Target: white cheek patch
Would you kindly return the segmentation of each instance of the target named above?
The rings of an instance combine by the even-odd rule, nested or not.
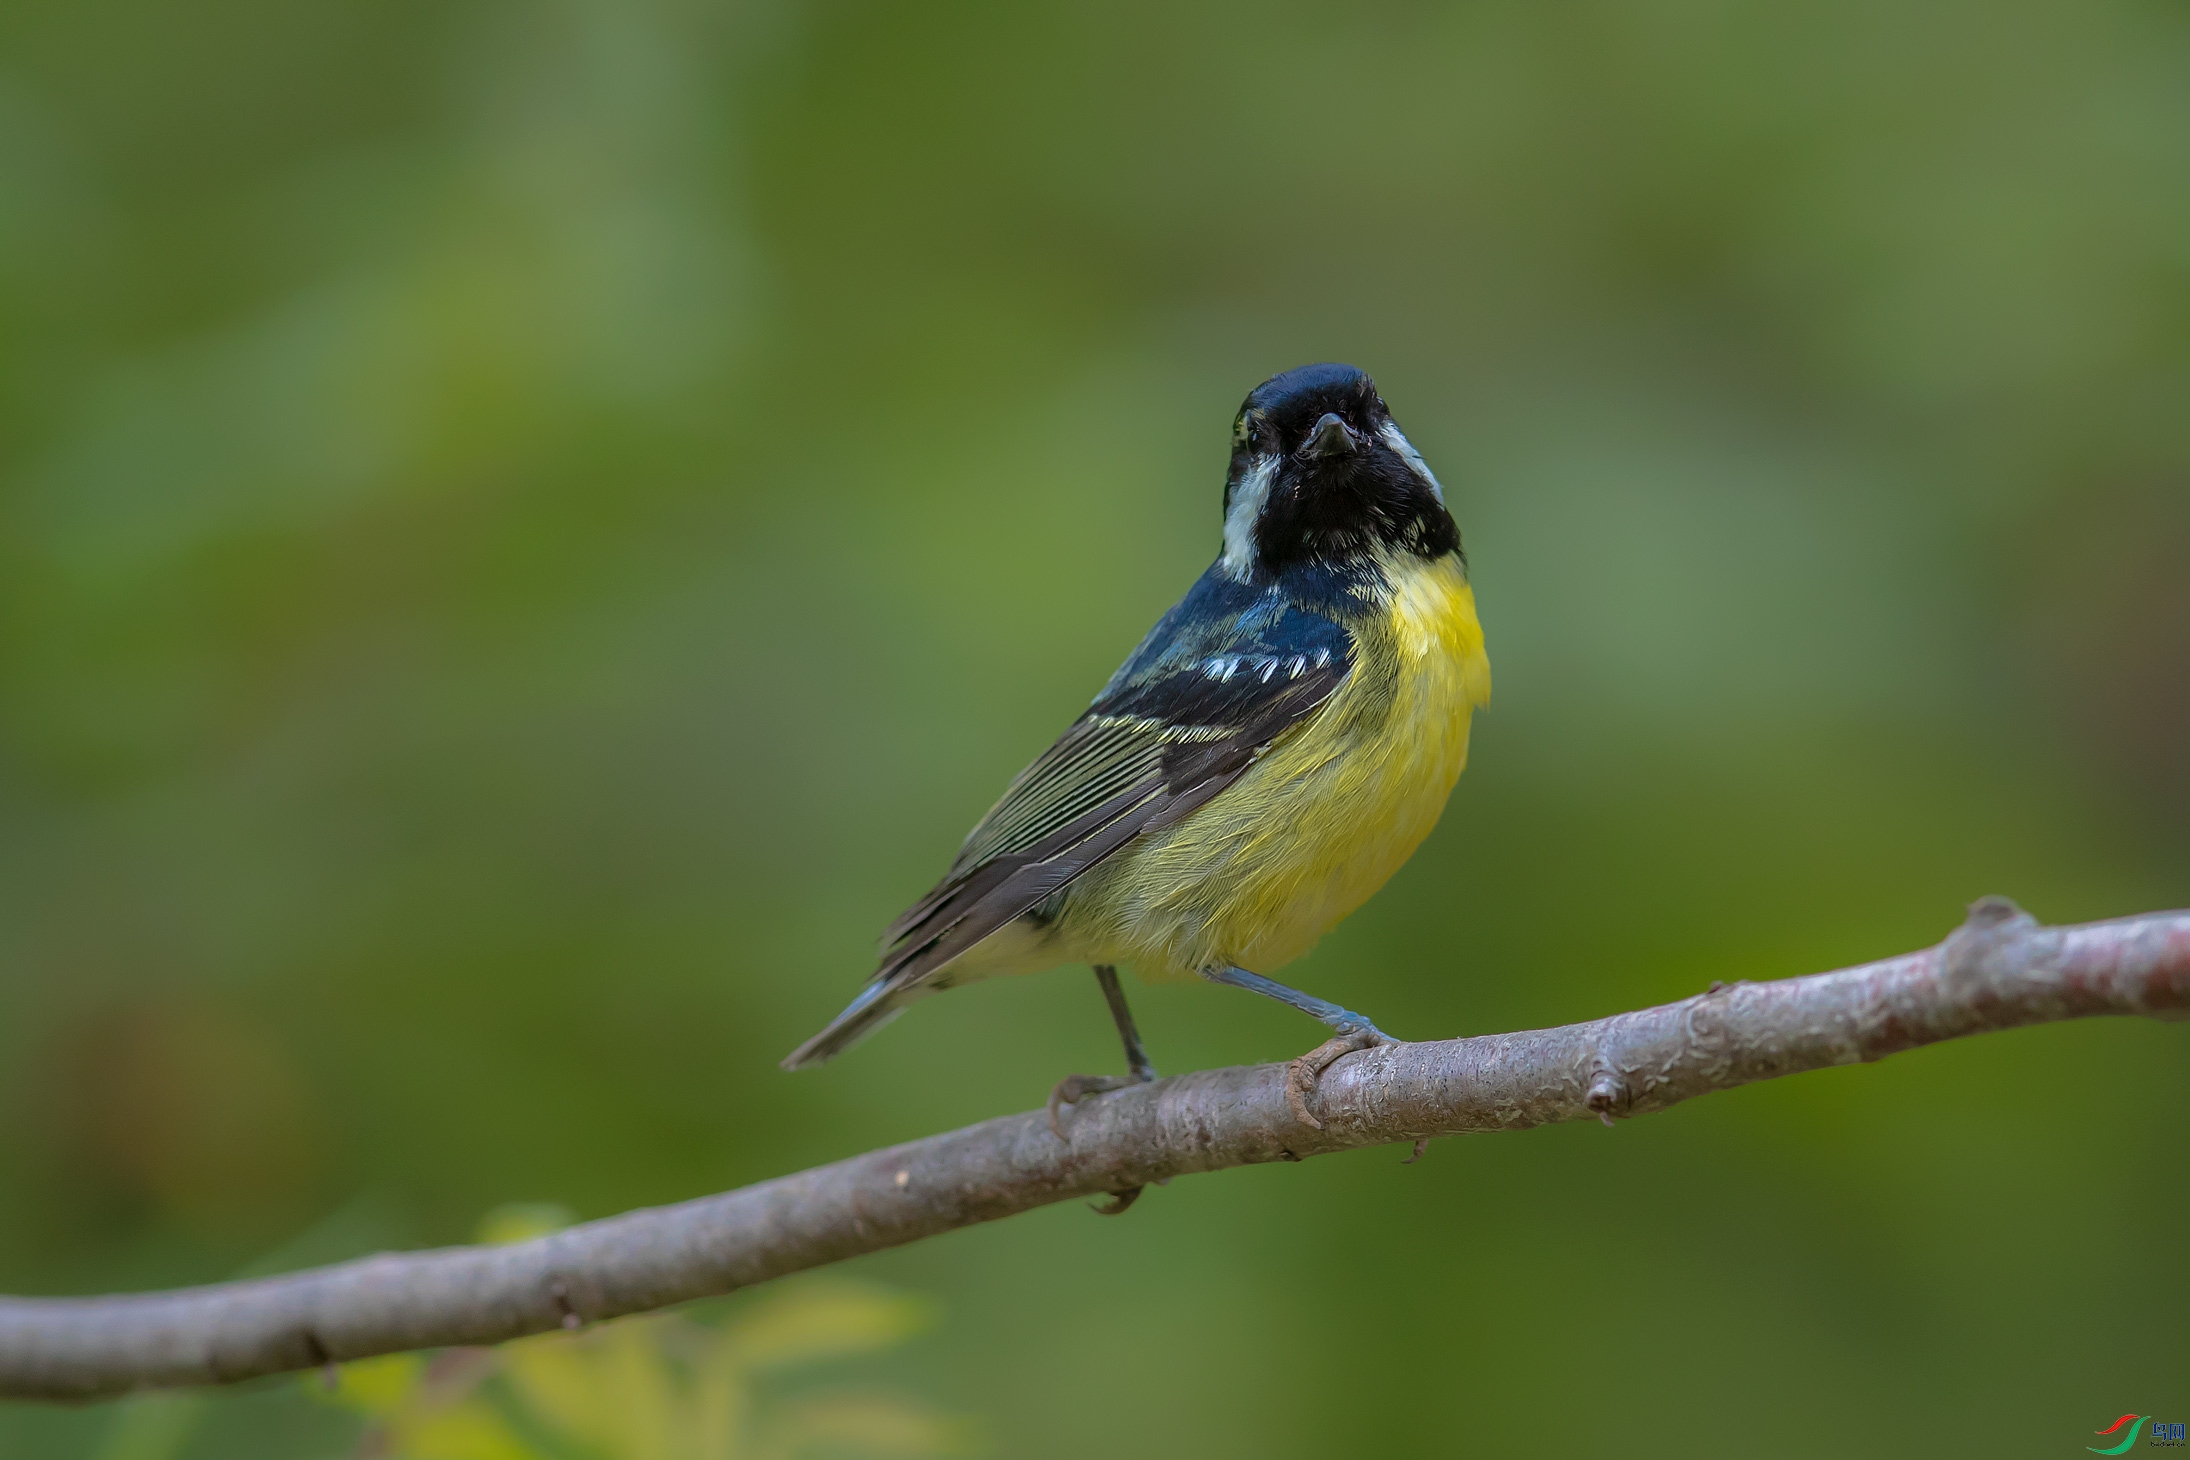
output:
[[[1444,501],[1441,485],[1419,453],[1394,422],[1387,420],[1380,429],[1380,434],[1385,443],[1403,459],[1429,486],[1441,505]]]
[[[1261,460],[1245,474],[1234,491],[1224,527],[1224,551],[1221,561],[1228,575],[1240,582],[1248,582],[1256,565],[1254,529],[1268,495],[1278,464],[1274,457]]]

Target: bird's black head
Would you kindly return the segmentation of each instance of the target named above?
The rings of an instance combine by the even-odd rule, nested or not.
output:
[[[1384,549],[1432,557],[1459,550],[1459,535],[1435,477],[1393,420],[1369,375],[1349,365],[1321,364],[1300,367],[1267,380],[1248,396],[1235,422],[1231,463],[1227,478],[1224,565],[1240,581],[1306,562],[1354,560]]]

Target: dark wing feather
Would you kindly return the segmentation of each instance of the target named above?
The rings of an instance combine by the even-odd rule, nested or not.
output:
[[[1314,711],[1338,687],[1351,667],[1351,639],[1336,621],[1295,604],[1273,589],[1240,585],[1213,568],[1157,626],[1082,717],[1024,771],[968,838],[944,880],[890,926],[876,981],[907,989],[1048,898],[1137,835],[1172,824],[1223,790],[1276,736]]]

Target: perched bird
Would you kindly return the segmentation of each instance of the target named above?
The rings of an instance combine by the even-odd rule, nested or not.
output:
[[[1471,713],[1489,698],[1490,678],[1459,535],[1437,479],[1392,418],[1370,376],[1349,366],[1321,363],[1279,374],[1249,394],[1234,423],[1220,556],[1146,637],[1081,716],[1018,776],[966,840],[944,879],[886,930],[880,968],[844,1012],[782,1062],[790,1070],[826,1061],[927,995],[975,980],[1080,962],[1092,965],[1124,1043],[1127,1077],[1069,1076],[1052,1093],[1052,1126],[1062,1105],[1154,1077],[1114,969],[1128,962],[1145,978],[1200,978],[1273,997],[1329,1025],[1335,1037],[1291,1065],[1287,1096],[1302,1120],[1319,1125],[1305,1102],[1322,1070],[1345,1053],[1392,1041],[1366,1017],[1270,979],[1382,886],[1433,828],[1466,761]]]

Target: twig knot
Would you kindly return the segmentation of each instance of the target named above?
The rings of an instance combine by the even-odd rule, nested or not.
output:
[[[1585,1097],[1586,1106],[1608,1127],[1614,1124],[1613,1113],[1626,1105],[1629,1098],[1625,1084],[1617,1074],[1608,1070],[1599,1070],[1594,1076]]]

